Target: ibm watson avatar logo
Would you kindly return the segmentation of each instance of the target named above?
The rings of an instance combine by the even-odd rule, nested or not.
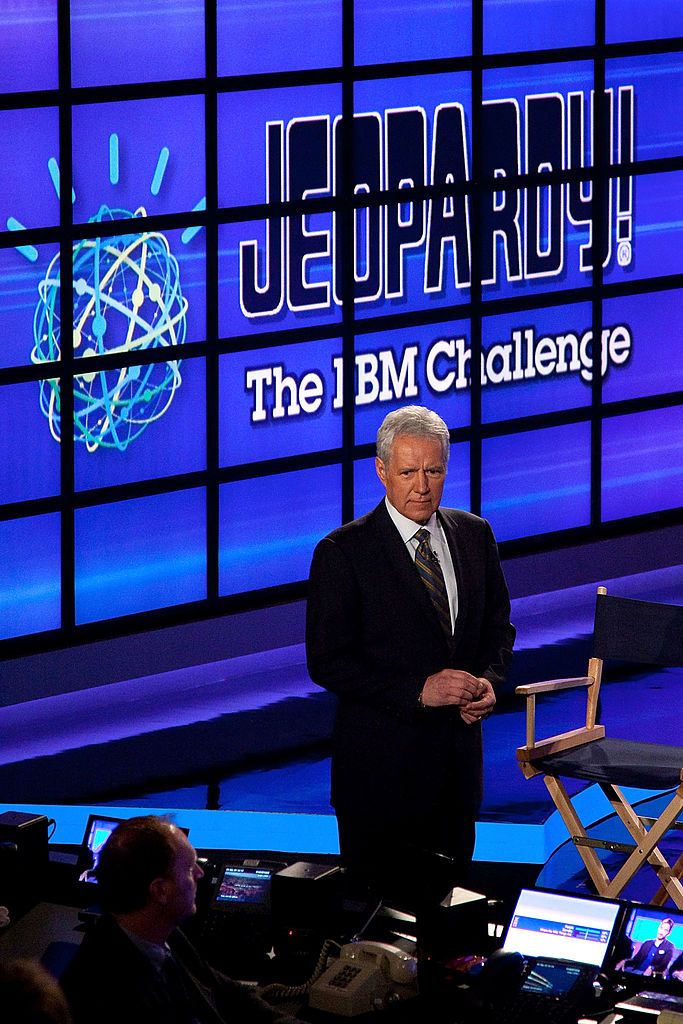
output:
[[[186,333],[187,302],[182,293],[178,263],[164,234],[152,231],[81,240],[73,247],[73,344],[75,354],[84,358],[115,353],[136,353],[183,344]],[[102,447],[124,451],[152,423],[164,416],[182,382],[179,359],[78,374],[74,386],[74,440],[84,444],[90,453]],[[36,364],[60,359],[62,336],[59,308],[60,280],[60,259],[57,253],[38,287],[39,297],[33,320],[34,344],[30,359]],[[62,430],[59,385],[55,378],[40,382],[40,408],[46,417],[53,437],[59,442]],[[142,206],[133,213],[102,205],[90,222],[147,217]]]

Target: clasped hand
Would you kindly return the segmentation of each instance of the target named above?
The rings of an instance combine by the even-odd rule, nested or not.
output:
[[[463,670],[443,669],[427,678],[421,693],[421,700],[424,706],[433,707],[452,705],[459,706],[460,717],[467,724],[473,724],[488,716],[492,711],[496,702],[495,692],[490,682],[483,677],[476,677]]]

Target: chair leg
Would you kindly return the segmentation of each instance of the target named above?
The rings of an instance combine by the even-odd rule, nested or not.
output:
[[[659,850],[657,845],[676,820],[683,808],[683,787],[679,787],[668,806],[649,831],[645,829],[640,819],[617,786],[604,784],[601,787],[615,812],[636,842],[637,846],[608,885],[603,895],[618,898],[624,888],[642,866],[647,862],[655,869],[661,884],[679,909],[683,909],[683,885]]]
[[[661,884],[651,902],[655,906],[664,906],[669,895],[666,886]],[[671,875],[675,878],[680,880],[683,873],[683,852],[677,859],[671,870]]]
[[[571,837],[575,842],[577,837],[591,842],[560,779],[546,774],[544,781]],[[577,844],[576,848],[599,895],[604,895],[610,883],[609,877],[595,850],[589,845]]]

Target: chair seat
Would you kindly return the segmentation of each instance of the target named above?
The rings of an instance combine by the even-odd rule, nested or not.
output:
[[[534,764],[552,775],[561,775],[585,779],[589,781],[658,790],[678,787],[681,781],[681,772],[683,768],[683,747],[661,745],[606,737],[575,748],[540,759]]]

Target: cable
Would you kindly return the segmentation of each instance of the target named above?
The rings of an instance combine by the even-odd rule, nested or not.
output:
[[[302,997],[307,993],[315,982],[322,974],[326,968],[329,953],[332,948],[340,949],[342,944],[332,939],[326,939],[323,944],[317,963],[312,974],[306,982],[292,986],[277,982],[269,984],[259,991],[260,996],[267,1000],[281,1000]]]
[[[372,922],[383,906],[383,901],[381,898],[365,921],[352,937],[347,941],[355,942],[360,940]]]
[[[328,956],[331,949],[336,947],[339,951],[344,943],[328,938],[324,942],[317,962],[313,972],[307,981],[295,986],[291,986],[277,982],[269,984],[260,990],[260,994],[264,999],[281,1000],[302,997],[308,992],[327,967]],[[345,942],[358,942],[363,935],[383,906],[383,900],[380,899],[362,924],[352,937]]]

